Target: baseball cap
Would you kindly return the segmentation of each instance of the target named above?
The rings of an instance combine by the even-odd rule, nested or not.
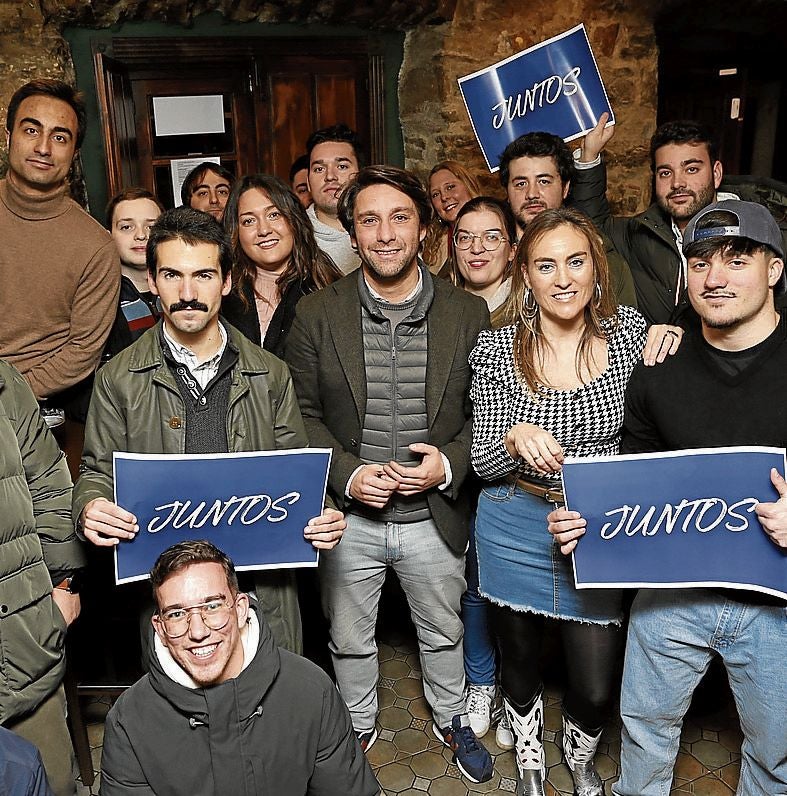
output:
[[[732,237],[747,238],[774,250],[781,259],[785,259],[784,244],[780,228],[766,207],[758,203],[729,199],[713,203],[704,208],[691,219],[683,234],[683,249],[684,253],[691,244],[715,238]],[[737,218],[737,223],[697,229],[706,216],[715,211],[726,211]]]

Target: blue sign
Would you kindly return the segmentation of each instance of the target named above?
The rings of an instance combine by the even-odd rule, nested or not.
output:
[[[594,127],[603,111],[610,114],[609,124],[614,124],[614,117],[584,26],[580,24],[570,30],[484,69],[459,79],[459,85],[475,134],[491,173],[498,170],[499,158],[506,146],[524,133],[539,131],[549,132],[569,141],[584,135]]]
[[[177,542],[206,538],[230,556],[239,570],[251,570],[317,566],[317,551],[302,535],[308,521],[322,513],[331,455],[330,449],[295,449],[283,451],[202,455],[157,455],[113,453],[115,502],[135,515],[140,526],[136,537],[115,547],[116,583],[145,579],[161,552]]]
[[[759,447],[739,447],[567,460],[562,470],[567,506],[581,513],[588,525],[573,554],[576,588],[614,587],[676,588],[686,586],[745,588],[787,598],[787,551],[774,544],[763,530],[753,509],[757,503],[778,501],[778,495],[770,480],[771,467],[785,473],[785,450]]]

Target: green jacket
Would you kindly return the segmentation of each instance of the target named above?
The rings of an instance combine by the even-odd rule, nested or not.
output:
[[[82,462],[73,498],[73,519],[77,523],[86,504],[99,496],[113,501],[113,452],[180,454],[185,452],[185,406],[176,382],[165,361],[159,340],[160,322],[132,345],[120,353],[97,372],[86,428]],[[228,343],[238,354],[238,361],[233,369],[226,426],[229,452],[250,452],[307,447],[307,439],[288,369],[284,363],[272,354],[249,342],[231,325],[225,324],[229,337]],[[296,652],[300,651],[300,627],[294,583],[285,583],[281,573],[273,571],[257,574],[257,591],[264,612],[279,643]]]
[[[12,366],[0,360],[0,505],[3,509],[0,524],[0,704],[0,725],[32,710],[57,689],[62,680],[65,662],[64,657],[65,621],[51,597],[52,573],[61,578],[86,564],[83,551],[70,520],[71,480],[64,456],[41,418],[38,405],[27,383]]]
[[[636,289],[637,307],[649,323],[668,323],[673,316],[676,306],[676,290],[681,268],[681,260],[672,230],[671,220],[655,203],[639,215],[628,217],[613,217],[606,197],[606,169],[604,163],[588,169],[578,169],[572,181],[572,197],[574,205],[586,213],[611,240],[615,248],[629,265]]]

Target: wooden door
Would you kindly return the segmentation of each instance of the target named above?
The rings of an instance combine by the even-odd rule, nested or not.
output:
[[[250,71],[235,67],[219,75],[198,74],[175,77],[166,73],[155,76],[138,76],[132,83],[136,112],[135,125],[137,134],[139,167],[142,183],[150,188],[167,207],[176,204],[173,194],[170,165],[172,160],[184,158],[219,157],[222,165],[234,174],[242,174],[254,169],[257,163],[252,99],[249,91]],[[202,96],[219,94],[222,98],[225,131],[221,133],[210,133],[164,136],[157,135],[154,122],[153,101],[155,97]]]
[[[226,38],[190,38],[174,39],[117,38],[112,40],[112,57],[97,54],[95,68],[100,103],[108,121],[103,126],[110,194],[135,183],[154,191],[167,206],[173,205],[170,166],[172,158],[218,156],[226,167],[236,175],[264,171],[287,179],[291,162],[304,151],[306,139],[313,130],[342,121],[357,131],[371,162],[381,162],[385,155],[382,47],[374,40]],[[223,97],[226,126],[224,134],[173,136],[166,140],[155,133],[152,108],[153,97],[198,95],[219,94]]]
[[[129,71],[124,64],[101,53],[95,53],[94,62],[103,139],[105,144],[108,195],[112,196],[123,188],[140,184],[140,161],[137,146],[137,134],[133,93]]]

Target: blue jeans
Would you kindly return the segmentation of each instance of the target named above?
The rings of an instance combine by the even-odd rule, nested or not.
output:
[[[465,591],[464,555],[454,553],[444,541],[432,520],[407,523],[385,523],[347,514],[347,528],[340,544],[320,557],[320,575],[323,606],[330,625],[330,648],[339,690],[348,707],[355,732],[364,732],[374,727],[378,708],[376,691],[379,672],[375,631],[379,600],[387,568],[391,567],[397,575],[408,602],[418,638],[425,696],[440,727],[450,725],[452,717],[465,712],[464,692],[465,680],[462,656],[463,626],[459,615],[461,594]]]
[[[693,693],[715,654],[720,655],[725,665],[744,734],[740,778],[737,793],[743,796],[774,796],[787,793],[787,732],[784,725],[787,714],[787,608],[745,604],[731,599],[711,590],[640,590],[633,604],[627,642],[621,700],[622,731],[621,778],[612,788],[616,796],[669,796],[683,720]]]
[[[464,625],[464,639],[463,646],[465,671],[468,685],[494,686],[496,673],[495,648],[489,631],[487,613],[487,601],[478,593],[478,563],[475,542],[475,516],[473,516],[470,527],[470,540],[466,558],[465,574],[467,583],[467,589],[461,599],[462,620]]]

